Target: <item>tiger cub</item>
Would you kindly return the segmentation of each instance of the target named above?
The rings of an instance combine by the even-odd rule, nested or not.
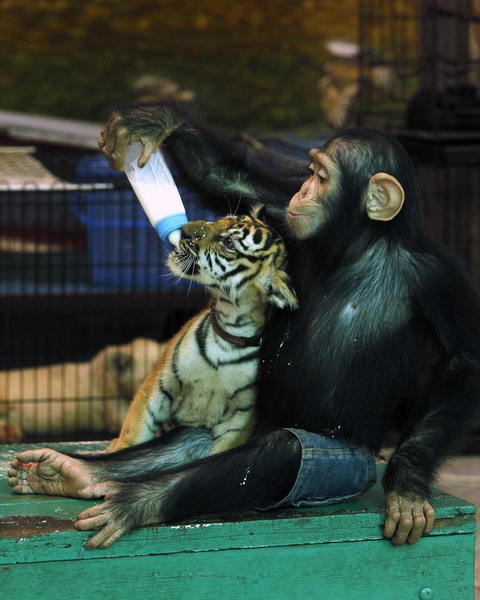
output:
[[[295,309],[299,303],[286,271],[287,261],[286,249],[280,236],[261,220],[263,207],[257,207],[250,216],[223,218],[214,222],[195,221],[183,226],[179,247],[170,253],[167,263],[173,274],[204,284],[214,296],[211,305],[189,321],[170,341],[159,363],[149,374],[133,399],[119,436],[110,445],[107,451],[114,451],[150,440],[160,432],[164,423],[207,428],[212,432],[212,455],[246,442],[256,425],[255,402],[255,388],[262,331],[265,323],[267,304]]]

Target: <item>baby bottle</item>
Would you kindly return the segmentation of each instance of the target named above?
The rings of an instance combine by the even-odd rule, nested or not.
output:
[[[149,220],[161,238],[177,246],[180,239],[180,228],[188,221],[183,204],[176,185],[160,150],[158,149],[152,154],[147,164],[142,168],[138,167],[137,162],[144,146],[139,142],[129,145],[126,153],[125,172],[135,193],[139,200]]]

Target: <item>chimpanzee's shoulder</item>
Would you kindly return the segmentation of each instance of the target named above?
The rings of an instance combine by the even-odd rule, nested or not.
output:
[[[442,321],[444,329],[449,324],[455,329],[467,336],[474,333],[480,343],[480,294],[475,283],[460,258],[444,246],[435,242],[430,242],[417,252],[412,253],[412,264],[416,273],[410,277],[411,297],[418,309],[433,323],[438,324]]]
[[[411,252],[411,257],[412,267],[417,271],[420,276],[428,278],[422,282],[427,283],[430,278],[437,279],[442,283],[448,286],[450,281],[457,278],[471,282],[469,274],[463,261],[453,251],[442,244],[432,240],[426,240],[421,247]]]

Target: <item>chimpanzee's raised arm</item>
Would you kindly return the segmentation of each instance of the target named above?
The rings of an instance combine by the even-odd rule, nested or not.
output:
[[[192,182],[206,193],[208,206],[225,211],[242,204],[241,209],[246,211],[253,203],[261,202],[267,205],[267,212],[271,217],[284,218],[285,208],[292,195],[296,192],[307,175],[308,157],[302,162],[280,157],[248,143],[240,136],[234,139],[230,139],[204,124],[195,121],[185,108],[173,102],[149,102],[128,105],[115,111],[110,117],[100,135],[99,147],[114,169],[123,170],[126,150],[129,144],[140,141],[145,147],[139,161],[140,166],[146,164],[154,150],[164,142],[180,167]]]

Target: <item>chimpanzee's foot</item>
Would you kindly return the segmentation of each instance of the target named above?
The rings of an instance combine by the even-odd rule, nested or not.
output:
[[[86,548],[106,548],[110,546],[127,532],[128,528],[116,522],[113,516],[111,503],[107,501],[102,504],[93,506],[79,514],[75,523],[75,527],[79,530],[84,530],[101,529],[97,533],[88,540],[85,544]]]
[[[17,494],[42,494],[64,496],[76,498],[99,497],[101,484],[97,484],[94,477],[88,469],[84,461],[64,455],[50,449],[37,449],[21,452],[12,462],[8,472],[9,484]],[[95,495],[91,493],[84,494],[83,489],[87,486],[92,486],[95,484]]]
[[[106,501],[102,504],[95,505],[80,513],[77,517],[75,524],[75,528],[82,531],[96,529],[100,530],[86,542],[85,547],[90,549],[93,548],[106,548],[110,546],[131,529],[131,525],[128,524],[128,518],[124,515],[120,516],[117,503],[111,500],[118,490],[114,481],[109,484],[109,490],[106,496]],[[159,515],[149,517],[145,514],[143,522],[139,525],[146,525],[159,523],[162,519]]]

